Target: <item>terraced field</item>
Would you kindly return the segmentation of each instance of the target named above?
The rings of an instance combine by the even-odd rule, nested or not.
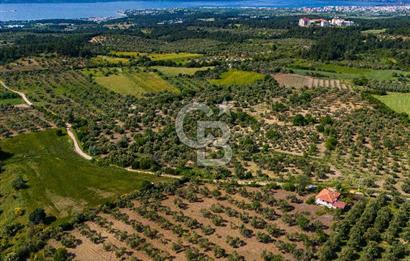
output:
[[[108,207],[91,215],[88,221],[76,225],[75,229],[59,236],[59,241],[51,241],[52,247],[59,247],[70,244],[69,252],[75,255],[75,260],[89,260],[89,258],[98,256],[99,260],[121,260],[133,257],[142,260],[156,259],[177,260],[204,260],[208,259],[263,260],[265,256],[275,256],[279,261],[283,256],[287,260],[295,260],[297,256],[307,255],[302,249],[307,246],[313,253],[317,251],[320,244],[317,240],[321,233],[328,231],[333,219],[332,214],[323,212],[320,216],[316,215],[323,209],[317,206],[303,203],[308,197],[307,195],[301,197],[294,193],[281,190],[261,189],[231,186],[199,185],[190,184],[172,191],[171,187],[161,194],[155,192],[130,196],[119,205]]]
[[[279,73],[274,75],[275,80],[277,80],[280,85],[283,86],[301,88],[306,87],[311,88],[315,87],[334,88],[341,90],[350,88],[350,84],[345,81],[341,80],[331,79],[326,79],[318,78],[307,76],[296,74]]]

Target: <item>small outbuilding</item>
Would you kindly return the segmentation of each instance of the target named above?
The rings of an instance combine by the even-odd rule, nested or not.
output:
[[[346,203],[339,200],[341,194],[334,189],[330,188],[325,188],[318,193],[315,198],[316,198],[315,203],[318,205],[326,206],[326,207],[334,209],[345,209],[346,207]]]

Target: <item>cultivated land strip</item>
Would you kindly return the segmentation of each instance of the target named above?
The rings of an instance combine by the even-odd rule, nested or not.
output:
[[[74,149],[77,154],[83,158],[87,160],[91,160],[93,158],[92,157],[83,151],[79,145],[79,144],[73,132],[72,131],[72,127],[70,123],[66,123],[66,128],[68,135],[73,142],[74,144]],[[19,95],[24,101],[28,106],[33,106],[33,104],[27,97],[24,93],[16,91],[7,86],[4,82],[0,81],[1,85],[8,90]]]
[[[74,150],[76,154],[83,158],[87,160],[92,160],[92,156],[83,151],[76,137],[76,136],[72,130],[72,125],[68,122],[64,125],[66,125],[66,130],[68,135],[73,142],[74,146]],[[169,174],[162,174],[158,175],[157,173],[150,171],[143,171],[130,168],[123,168],[130,172],[152,175],[176,179],[181,179],[184,177],[182,176],[173,175]],[[17,94],[23,99],[28,106],[33,106],[33,104],[27,97],[24,93],[16,91],[8,87],[4,82],[0,81],[1,85],[8,90]],[[250,184],[262,186],[269,184],[269,182],[263,181],[247,181],[237,180],[238,185],[248,185]],[[213,182],[217,183],[217,180],[213,180]]]
[[[77,154],[81,157],[87,160],[92,160],[92,156],[83,151],[73,131],[72,130],[72,126],[70,123],[66,123],[66,130],[68,135],[73,142],[74,146],[74,150],[76,154]],[[0,84],[5,88],[10,91],[19,95],[29,107],[33,106],[33,104],[27,97],[24,93],[16,91],[7,86],[4,82],[0,81]],[[142,171],[129,168],[123,168],[126,170],[130,172],[140,173],[145,174],[154,175],[158,175],[154,172],[148,171]],[[159,176],[177,179],[181,179],[182,177],[183,176],[179,176],[167,174],[162,174]]]

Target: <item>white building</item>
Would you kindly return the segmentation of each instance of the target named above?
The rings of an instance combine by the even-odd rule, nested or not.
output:
[[[343,209],[346,207],[346,203],[339,201],[340,193],[339,193],[333,189],[329,188],[326,188],[319,192],[319,193],[315,198],[315,203],[318,205],[326,206],[326,207],[334,209]]]
[[[353,21],[346,20],[339,18],[334,18],[330,20],[323,19],[323,18],[316,19],[312,19],[304,17],[299,19],[298,25],[301,27],[311,27],[315,26],[322,27],[331,27],[329,26],[338,27],[342,27],[355,25]]]
[[[347,26],[351,26],[355,23],[352,21],[351,21],[339,18],[334,18],[329,22],[334,26],[340,26],[338,27]]]
[[[302,27],[308,27],[310,24],[310,19],[306,18],[300,18],[299,21],[299,26]]]

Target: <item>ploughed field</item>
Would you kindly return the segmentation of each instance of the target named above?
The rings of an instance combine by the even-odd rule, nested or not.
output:
[[[58,248],[65,245],[76,260],[90,260],[91,257],[100,260],[121,260],[133,257],[139,260],[199,260],[240,258],[234,260],[262,260],[267,256],[294,260],[298,257],[313,255],[317,252],[322,241],[324,234],[328,232],[333,219],[332,215],[321,207],[304,203],[311,195],[300,196],[295,193],[280,190],[208,184],[189,184],[175,190],[171,188],[156,192],[137,193],[121,199],[115,204],[109,204],[92,213],[86,214],[85,222],[76,224],[72,231],[63,232],[49,242],[50,246]]]

